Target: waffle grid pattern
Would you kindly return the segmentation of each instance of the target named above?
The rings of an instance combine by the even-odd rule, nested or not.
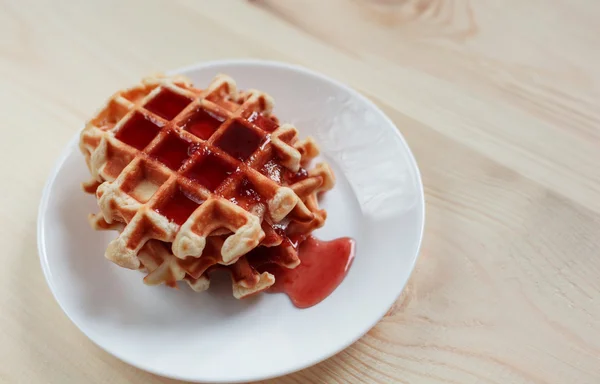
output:
[[[121,266],[133,269],[144,269],[150,272],[145,279],[148,284],[173,283],[186,279],[195,290],[208,288],[207,270],[217,265],[229,266],[234,279],[234,295],[241,296],[264,289],[273,283],[273,277],[266,273],[259,274],[243,256],[260,245],[279,249],[275,262],[293,269],[299,262],[295,248],[298,239],[324,224],[326,213],[318,208],[317,193],[331,188],[335,179],[327,164],[320,164],[310,171],[303,169],[319,152],[311,138],[299,142],[296,129],[287,123],[280,126],[272,114],[273,102],[270,96],[255,90],[237,92],[235,81],[224,75],[218,75],[206,90],[195,89],[186,78],[156,76],[145,79],[139,86],[115,94],[97,116],[88,123],[81,136],[80,146],[94,180],[84,185],[86,191],[96,193],[101,213],[91,216],[92,225],[98,229],[116,229],[121,233],[107,248],[106,257]]]

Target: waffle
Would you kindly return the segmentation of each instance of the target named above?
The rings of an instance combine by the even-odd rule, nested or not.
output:
[[[307,171],[308,163],[319,154],[313,139],[299,140],[297,131],[291,124],[281,124],[272,113],[273,101],[269,95],[255,90],[238,92],[234,81],[228,76],[218,75],[205,90],[194,88],[189,80],[181,76],[169,77],[157,75],[146,78],[137,86],[114,94],[96,116],[87,123],[80,136],[80,147],[93,179],[82,185],[85,191],[96,194],[100,212],[89,217],[93,228],[117,230],[120,235],[107,246],[105,257],[124,268],[145,270],[148,274],[143,280],[148,284],[174,285],[184,279],[197,292],[208,288],[210,271],[221,268],[229,271],[233,278],[234,295],[239,298],[266,289],[274,283],[274,277],[266,272],[260,275],[245,256],[253,250],[273,259],[260,262],[272,262],[291,269],[298,265],[297,244],[326,220],[326,212],[318,207],[317,194],[331,189],[334,184],[333,172],[324,162]]]

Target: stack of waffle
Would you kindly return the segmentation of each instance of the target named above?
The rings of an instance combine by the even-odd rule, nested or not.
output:
[[[114,229],[120,233],[108,246],[104,256],[122,267],[145,271],[144,283],[152,285],[164,283],[172,287],[184,279],[196,292],[208,289],[211,271],[226,269],[232,276],[234,297],[241,298],[265,290],[275,283],[275,277],[267,272],[260,272],[260,265],[274,264],[293,269],[300,263],[297,251],[298,243],[325,222],[326,212],[318,207],[317,194],[333,188],[334,176],[329,166],[323,163],[307,170],[309,162],[319,153],[313,139],[299,140],[297,130],[290,124],[280,124],[272,113],[273,101],[269,95],[255,90],[238,91],[235,82],[228,76],[218,75],[205,90],[194,88],[189,80],[181,76],[169,77],[159,75],[146,78],[138,86],[115,93],[103,109],[89,122],[81,133],[80,146],[93,179],[83,185],[85,191],[96,195],[100,211],[88,218],[95,229]]]

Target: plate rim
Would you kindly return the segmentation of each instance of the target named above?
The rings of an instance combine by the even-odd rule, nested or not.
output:
[[[389,309],[403,292],[413,272],[422,248],[425,227],[426,211],[424,188],[420,169],[413,153],[406,140],[396,125],[375,103],[355,89],[333,78],[300,65],[279,61],[255,59],[228,59],[199,62],[164,72],[168,75],[185,75],[189,72],[223,66],[251,66],[255,65],[289,70],[301,73],[335,85],[361,101],[382,117],[393,129],[407,153],[407,158],[415,172],[417,189],[419,193],[418,204],[420,208],[418,242],[415,252],[410,261],[408,277],[401,287],[397,296],[385,308],[365,330],[350,338],[343,344],[323,354],[317,354],[315,358],[306,360],[289,368],[279,370],[275,369],[269,375],[261,375],[249,376],[244,379],[237,378],[233,380],[224,377],[217,380],[210,378],[210,382],[219,383],[241,383],[249,381],[266,380],[297,372],[317,364],[341,352],[356,342],[380,322]],[[68,319],[95,345],[105,352],[136,368],[162,377],[195,382],[208,382],[209,378],[195,377],[188,377],[157,370],[150,366],[142,366],[115,351],[110,351],[93,338],[76,322],[65,308],[57,296],[56,289],[53,284],[45,246],[46,237],[43,224],[50,197],[52,187],[65,162],[76,148],[80,135],[79,130],[68,142],[55,162],[43,188],[38,210],[37,221],[37,243],[40,262],[45,279],[54,299]]]

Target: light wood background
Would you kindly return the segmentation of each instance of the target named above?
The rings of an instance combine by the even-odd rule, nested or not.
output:
[[[10,383],[176,383],[130,367],[96,347],[61,313],[42,276],[36,248],[36,213],[43,183],[62,148],[109,94],[148,73],[219,58],[254,57],[298,63],[342,80],[374,100],[395,122],[414,151],[423,174],[427,198],[426,236],[421,256],[406,291],[382,321],[357,343],[322,364],[271,382],[275,383],[344,382],[453,383],[600,383],[600,85],[600,0],[287,0],[275,1],[198,0],[0,1],[0,87],[2,204],[0,233],[4,258],[0,271],[0,381]]]

